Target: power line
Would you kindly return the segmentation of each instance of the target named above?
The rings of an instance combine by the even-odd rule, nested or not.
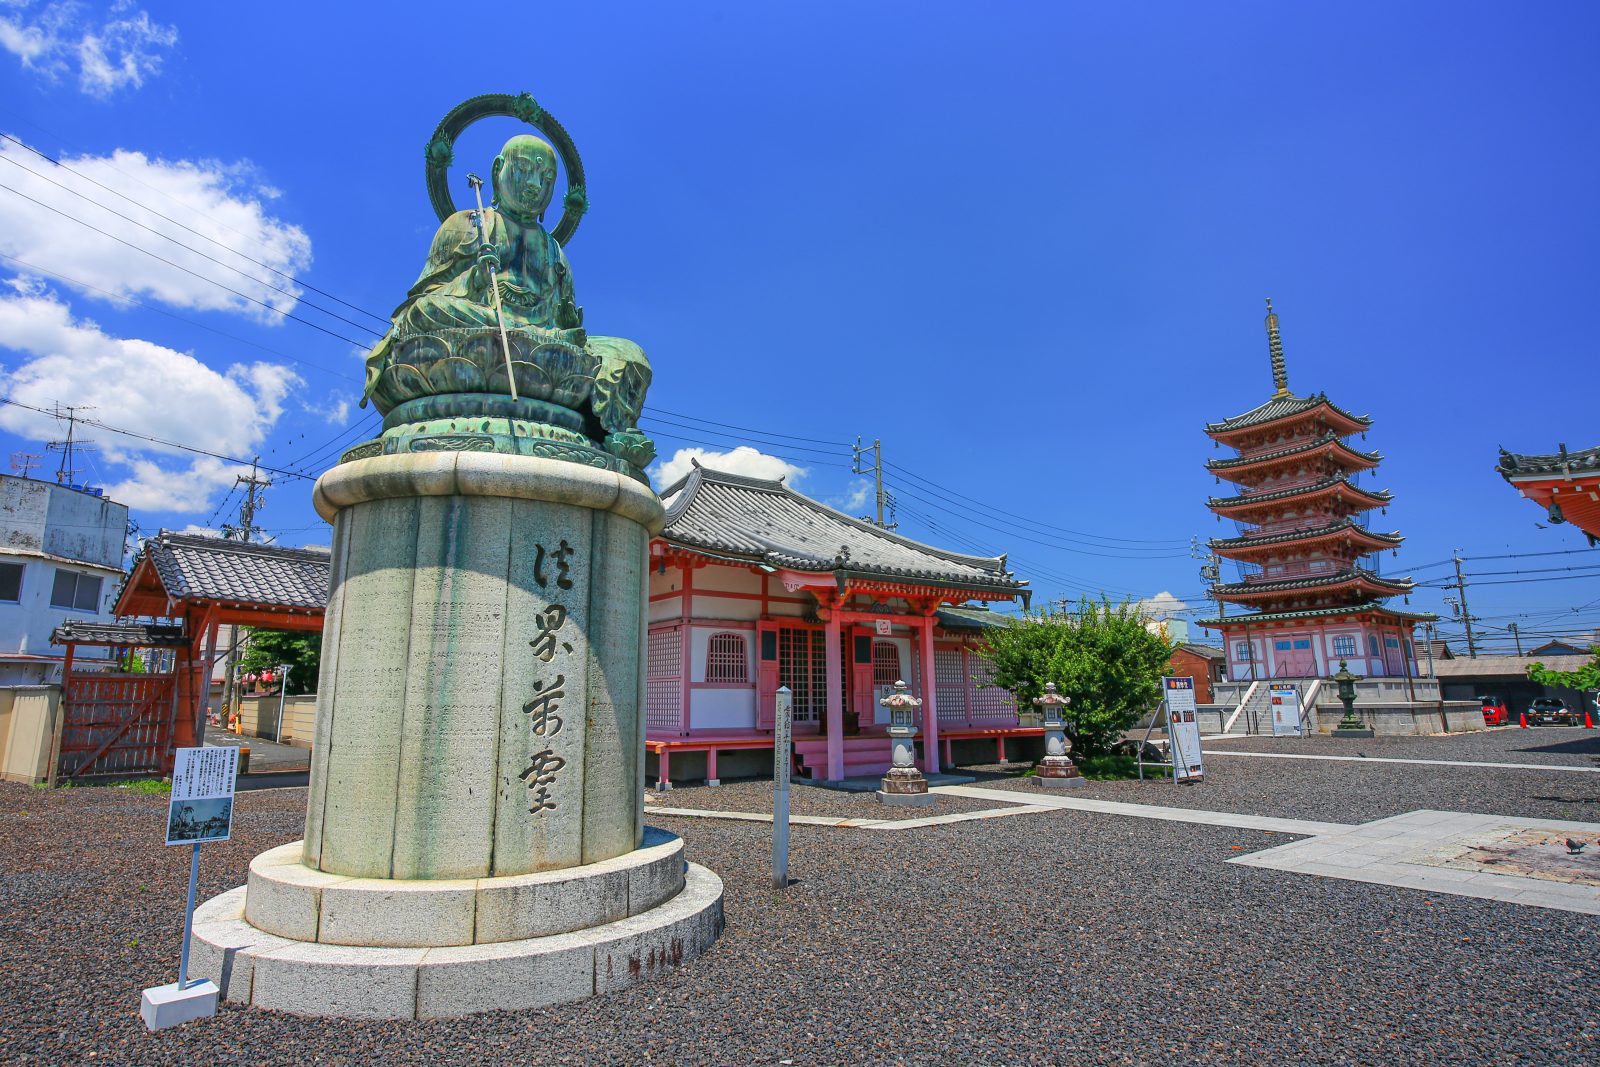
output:
[[[335,312],[330,311],[306,299],[302,293],[297,293],[273,284],[246,271],[180,241],[175,238],[92,199],[83,194],[26,167],[7,156],[0,154],[0,160],[10,163],[25,173],[51,184],[111,214],[156,236],[222,267],[232,271],[249,280],[304,304],[308,307],[360,329],[381,337],[383,332],[349,319]],[[6,136],[0,133],[0,137]]]
[[[293,321],[303,324],[365,351],[370,350],[370,346],[342,335],[321,325],[243,293],[115,235],[77,217],[36,199],[0,182],[1,188],[65,218],[196,278]]]

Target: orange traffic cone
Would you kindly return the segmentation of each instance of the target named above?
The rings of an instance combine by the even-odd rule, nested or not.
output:
[[[1526,712],[1525,711],[1520,713],[1519,720],[1519,726],[1524,729],[1528,728]]]
[[[1594,722],[1591,714],[1586,708],[1584,716],[1584,729],[1595,729]]]

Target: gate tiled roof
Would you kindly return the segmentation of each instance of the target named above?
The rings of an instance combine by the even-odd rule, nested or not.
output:
[[[142,554],[152,564],[167,595],[174,600],[205,600],[279,608],[323,610],[328,600],[330,554],[327,550],[276,547],[201,535],[164,531],[144,543]]]

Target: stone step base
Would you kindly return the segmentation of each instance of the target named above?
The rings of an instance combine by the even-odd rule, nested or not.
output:
[[[620,920],[569,933],[497,943],[425,948],[383,948],[333,945],[287,939],[257,929],[244,920],[245,886],[209,900],[195,911],[190,975],[212,979],[228,1001],[309,1016],[357,1019],[420,1019],[458,1017],[491,1010],[520,1010],[570,1002],[635,985],[702,954],[723,930],[723,881],[705,867],[688,863],[682,891],[655,908]]]

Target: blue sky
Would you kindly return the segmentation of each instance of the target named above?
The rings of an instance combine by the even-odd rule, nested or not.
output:
[[[1007,552],[1044,599],[1097,589],[1204,604],[1188,539],[1229,531],[1208,514],[1205,423],[1253,408],[1270,393],[1262,297],[1281,312],[1291,385],[1370,416],[1394,505],[1373,523],[1409,537],[1383,571],[1439,580],[1456,550],[1469,557],[1471,607],[1499,643],[1510,620],[1530,633],[1600,626],[1600,575],[1552,570],[1600,561],[1571,526],[1550,527],[1493,472],[1498,444],[1530,453],[1600,443],[1592,317],[1600,239],[1600,13],[1591,4],[988,4],[871,3],[482,6],[451,19],[419,5],[81,3],[0,0],[0,131],[72,167],[64,173],[9,140],[0,146],[0,362],[5,396],[36,406],[91,403],[100,422],[313,476],[361,432],[359,351],[417,274],[435,223],[423,185],[421,146],[449,107],[478,92],[529,90],[567,126],[584,156],[592,208],[568,250],[589,328],[643,343],[657,371],[650,399],[661,454],[751,444],[806,493],[864,512],[847,445],[881,437],[903,532],[964,551]],[[95,429],[86,477],[132,504],[141,529],[215,527],[236,513],[233,463]],[[278,475],[259,521],[285,544],[326,543],[305,479]],[[458,145],[457,197],[516,124],[507,119],[477,126]],[[44,415],[0,408],[0,447],[37,454],[58,429]],[[174,236],[246,272],[198,258],[150,230]],[[1424,589],[1410,606],[1448,613],[1436,589]],[[156,251],[193,269],[180,273],[131,246]],[[215,282],[322,327],[289,320]]]

